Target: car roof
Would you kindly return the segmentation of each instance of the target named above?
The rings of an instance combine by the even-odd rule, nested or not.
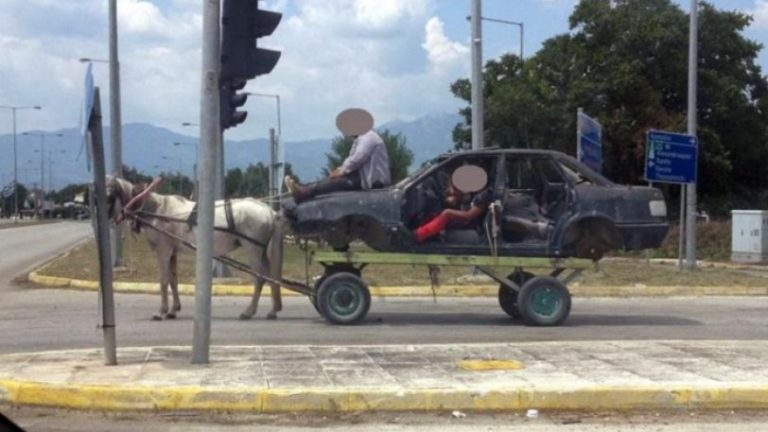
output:
[[[497,156],[501,154],[534,155],[544,155],[560,159],[567,159],[579,165],[582,169],[586,171],[596,180],[605,185],[613,184],[613,182],[600,173],[596,172],[572,156],[560,151],[543,149],[526,149],[510,148],[490,147],[476,150],[467,150],[444,153],[439,156],[435,159],[442,161],[460,156],[475,155],[480,155]]]
[[[569,157],[567,154],[559,151],[542,149],[524,149],[510,148],[491,147],[487,148],[474,150],[467,150],[443,153],[438,157],[445,158],[454,157],[460,155],[495,155],[503,153],[510,154],[533,154],[540,155],[563,156]]]

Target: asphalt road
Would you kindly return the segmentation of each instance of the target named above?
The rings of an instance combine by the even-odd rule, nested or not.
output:
[[[575,299],[571,315],[565,325],[555,328],[530,328],[510,319],[502,312],[495,299],[481,298],[438,298],[436,303],[430,298],[375,298],[366,320],[357,326],[332,326],[321,319],[306,298],[284,297],[284,310],[274,322],[263,319],[269,308],[269,297],[263,297],[256,320],[242,321],[237,318],[250,300],[244,297],[224,297],[213,299],[212,343],[221,345],[284,344],[398,344],[576,340],[719,339],[755,340],[768,338],[768,297],[647,298]],[[97,326],[100,320],[98,293],[11,286],[9,281],[15,276],[64,250],[65,246],[91,234],[88,224],[63,223],[44,226],[2,230],[0,245],[0,353],[61,349],[101,347],[102,335]],[[159,307],[159,296],[118,294],[116,300],[117,342],[119,346],[192,345],[194,297],[182,296],[182,310],[177,319],[158,322],[150,319]]]
[[[14,228],[4,227],[0,232],[0,293],[8,290],[10,281],[15,277],[31,270],[36,266],[55,257],[67,250],[74,244],[92,235],[93,231],[91,225],[85,222],[62,222],[56,223],[25,226]]]
[[[687,412],[683,411],[640,413],[555,413],[543,412],[534,418],[528,418],[525,412],[513,413],[461,413],[458,417],[449,412],[429,413],[364,413],[334,414],[318,413],[270,415],[214,413],[106,413],[82,412],[34,408],[13,408],[0,405],[0,410],[29,432],[66,432],[99,431],[124,432],[134,431],[153,432],[264,431],[307,432],[325,431],[344,432],[404,432],[409,431],[442,432],[512,431],[525,432],[643,432],[647,431],[666,432],[752,432],[764,430],[768,416],[760,412]]]

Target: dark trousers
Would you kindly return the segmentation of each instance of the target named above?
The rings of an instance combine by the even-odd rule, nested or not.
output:
[[[357,171],[337,178],[328,177],[313,183],[307,184],[310,193],[310,197],[326,194],[333,192],[358,190],[362,189],[360,175]]]

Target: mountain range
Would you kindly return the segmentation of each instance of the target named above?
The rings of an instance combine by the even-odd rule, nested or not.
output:
[[[45,158],[44,182],[55,189],[71,183],[84,183],[92,180],[92,173],[88,171],[86,151],[78,127],[51,131],[19,131],[17,138],[19,182],[29,185],[40,183],[41,152],[41,134],[44,134]],[[181,171],[190,177],[196,158],[197,137],[177,133],[168,129],[145,123],[130,123],[123,125],[123,163],[149,174]],[[402,134],[414,155],[412,169],[419,166],[423,161],[453,149],[452,130],[463,119],[457,114],[435,113],[410,121],[394,121],[381,125],[379,129]],[[299,141],[286,141],[284,145],[285,161],[292,164],[294,172],[304,181],[320,178],[333,137]],[[243,168],[250,164],[268,163],[269,157],[268,139],[242,140],[225,140],[225,165],[227,169],[238,167]],[[0,186],[9,183],[13,178],[13,135],[0,135]],[[105,127],[103,133],[107,155],[106,159],[109,170],[109,128]]]

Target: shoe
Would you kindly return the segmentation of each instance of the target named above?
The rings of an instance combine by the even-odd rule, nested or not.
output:
[[[310,189],[308,187],[297,184],[293,181],[293,189],[291,193],[294,199],[297,204],[311,197]]]

